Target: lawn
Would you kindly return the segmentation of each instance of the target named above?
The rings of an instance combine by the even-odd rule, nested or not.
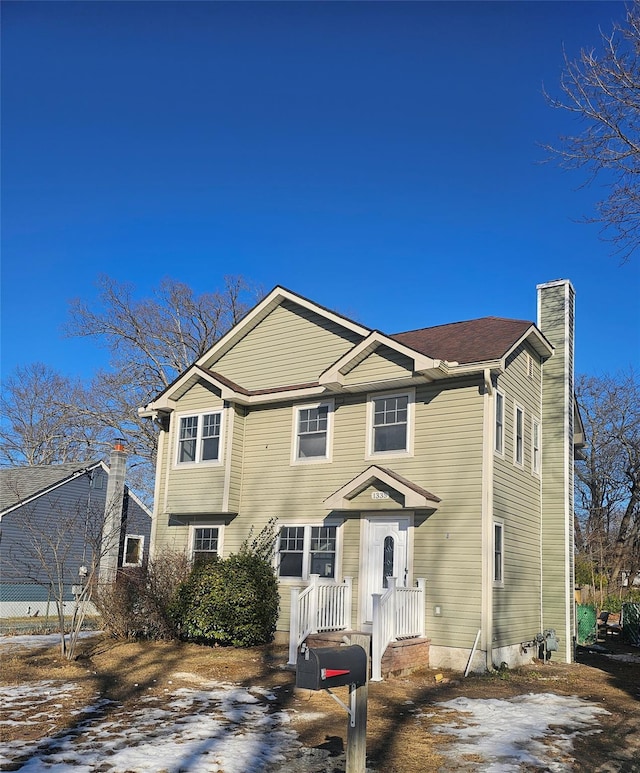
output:
[[[0,639],[2,670],[0,681],[0,770],[43,771],[76,771],[187,773],[337,773],[345,770],[346,712],[325,693],[295,689],[295,674],[285,668],[286,648],[271,646],[241,650],[202,647],[183,643],[121,643],[100,635],[81,641],[78,658],[69,664],[47,637],[32,637],[27,648],[22,637]],[[468,677],[426,669],[407,677],[369,684],[367,766],[377,773],[421,773],[471,770],[640,772],[640,652],[613,640],[611,655],[583,654],[577,664],[538,663],[522,669]],[[335,691],[346,701],[346,687]]]

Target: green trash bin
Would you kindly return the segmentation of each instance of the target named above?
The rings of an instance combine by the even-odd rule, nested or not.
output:
[[[580,645],[589,645],[595,643],[597,639],[597,616],[596,607],[589,605],[577,605],[577,643]]]

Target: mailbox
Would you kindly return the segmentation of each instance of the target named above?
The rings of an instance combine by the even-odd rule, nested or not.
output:
[[[367,656],[365,650],[359,645],[346,646],[310,649],[308,648],[299,654],[297,661],[296,682],[297,687],[315,690],[319,690],[353,684],[358,685],[364,685],[367,680]]]

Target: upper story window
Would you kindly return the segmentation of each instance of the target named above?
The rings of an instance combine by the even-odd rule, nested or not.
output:
[[[177,464],[192,464],[206,462],[220,462],[221,451],[222,411],[213,412],[180,417],[178,423]]]
[[[335,578],[336,574],[337,534],[337,526],[285,526],[281,527],[278,544],[278,573],[281,578],[297,578],[308,579],[310,574],[317,574],[323,578]]]
[[[403,453],[411,452],[411,425],[413,400],[414,396],[413,392],[375,396],[370,399],[369,408],[369,455]]]
[[[495,391],[495,433],[494,448],[496,452],[502,455],[504,452],[504,396],[501,392]]]
[[[294,432],[292,462],[309,462],[326,461],[330,458],[332,418],[333,414],[333,402],[326,402],[313,405],[294,407]]]
[[[523,465],[524,461],[524,409],[516,404],[515,408],[514,423],[514,462],[519,465]]]
[[[532,417],[532,472],[535,474],[539,474],[541,465],[541,440],[540,423],[538,419]]]

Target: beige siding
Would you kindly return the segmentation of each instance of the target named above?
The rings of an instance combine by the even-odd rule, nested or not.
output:
[[[225,475],[224,458],[226,451],[226,434],[229,429],[229,413],[226,409],[223,414],[223,436],[221,446],[222,460],[220,464],[206,464],[180,465],[176,464],[178,427],[181,415],[223,408],[222,399],[208,385],[197,383],[177,403],[176,410],[171,417],[171,423],[167,440],[167,455],[164,461],[168,474],[168,484],[164,498],[163,507],[164,512],[187,514],[208,514],[221,512],[223,508],[224,480]]]
[[[573,293],[570,287],[569,316],[565,317],[565,286],[561,285],[543,290],[541,301],[541,312],[544,332],[556,349],[554,355],[544,364],[543,439],[543,510],[544,528],[543,551],[543,603],[545,628],[555,628],[561,639],[561,650],[567,645],[567,624],[573,631],[573,605],[570,601],[570,594],[573,584],[573,552],[572,548],[573,520],[573,473],[572,458],[573,416],[572,406],[573,392]]]
[[[212,369],[248,389],[264,389],[316,381],[321,373],[347,352],[361,338],[344,328],[290,302],[284,302],[262,321],[243,339],[212,365]]]
[[[369,355],[345,376],[345,386],[353,385],[404,378],[413,374],[413,363],[409,358],[386,347],[380,347]]]
[[[507,361],[506,371],[498,380],[497,386],[505,396],[505,410],[504,457],[495,456],[494,479],[494,519],[504,525],[504,578],[502,586],[496,586],[493,593],[494,647],[513,645],[532,640],[541,629],[540,608],[540,586],[541,580],[540,555],[541,503],[540,476],[532,472],[531,417],[541,420],[541,365],[535,352],[522,345]],[[515,409],[517,404],[524,412],[524,459],[522,467],[515,463]],[[533,379],[527,374],[527,353],[534,358]]]

